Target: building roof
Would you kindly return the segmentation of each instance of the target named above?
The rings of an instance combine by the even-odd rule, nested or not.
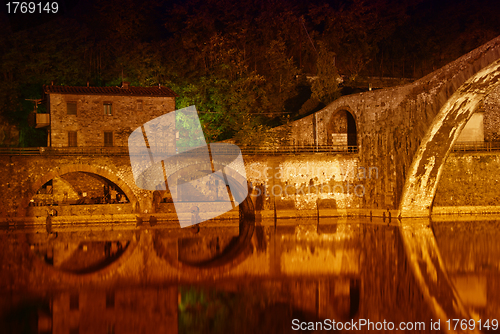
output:
[[[90,87],[68,86],[44,85],[43,90],[45,94],[63,94],[86,95],[99,95],[122,96],[138,96],[161,97],[179,97],[176,93],[169,88],[164,86],[154,87],[135,87],[127,85],[120,87]]]

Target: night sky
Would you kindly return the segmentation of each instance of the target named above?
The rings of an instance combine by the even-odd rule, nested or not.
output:
[[[24,99],[41,97],[41,86],[45,84],[106,86],[119,85],[122,79],[138,86],[167,85],[179,94],[178,108],[193,104],[204,114],[202,118],[208,140],[221,140],[252,132],[259,126],[270,127],[284,123],[283,114],[294,119],[318,109],[340,96],[359,79],[372,76],[419,78],[457,58],[500,34],[500,10],[496,0],[411,0],[335,1],[193,0],[189,1],[75,0],[35,3],[34,13],[12,13],[14,4],[3,5],[0,16],[0,76],[0,119],[21,128],[22,135],[21,146],[38,145],[44,133],[27,128],[26,116],[34,107]],[[320,77],[316,86],[308,85],[304,78],[312,75]],[[50,13],[36,13],[50,3]],[[339,85],[335,79],[340,76],[343,81]],[[53,13],[56,2],[58,13]]]

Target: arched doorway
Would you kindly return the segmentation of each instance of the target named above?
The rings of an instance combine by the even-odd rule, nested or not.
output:
[[[327,134],[328,135],[327,144],[331,147],[333,151],[344,152],[357,152],[357,131],[356,122],[353,116],[349,111],[343,109],[334,113],[329,123]]]

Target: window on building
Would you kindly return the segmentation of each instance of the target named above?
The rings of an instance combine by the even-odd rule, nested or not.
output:
[[[112,115],[112,103],[110,102],[104,102],[104,115]]]
[[[138,100],[137,103],[137,110],[143,110],[143,102],[142,100]]]
[[[71,147],[77,147],[77,132],[75,131],[69,131],[68,134],[68,146]]]
[[[79,308],[79,294],[75,293],[70,295],[70,310],[78,310]]]
[[[104,146],[113,146],[113,132],[111,131],[105,131],[104,134]]]
[[[108,324],[107,327],[107,333],[110,334],[115,334],[115,324]]]
[[[111,309],[115,307],[115,295],[114,291],[108,291],[106,294],[106,307],[107,309]]]
[[[77,115],[77,103],[75,102],[67,102],[67,115]]]

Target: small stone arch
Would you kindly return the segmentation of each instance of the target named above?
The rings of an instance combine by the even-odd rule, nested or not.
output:
[[[354,114],[348,107],[341,107],[334,111],[327,125],[327,145],[335,148],[339,150],[343,150],[349,148],[350,151],[357,151],[358,145],[357,132],[358,134],[357,123]]]
[[[60,167],[58,167],[39,178],[32,183],[27,195],[22,201],[22,207],[28,207],[29,201],[36,193],[36,191],[49,181],[62,175],[74,172],[84,172],[98,175],[114,183],[124,192],[133,208],[138,208],[138,200],[131,188],[120,178],[106,168],[84,164],[79,164],[77,165],[67,165]]]

